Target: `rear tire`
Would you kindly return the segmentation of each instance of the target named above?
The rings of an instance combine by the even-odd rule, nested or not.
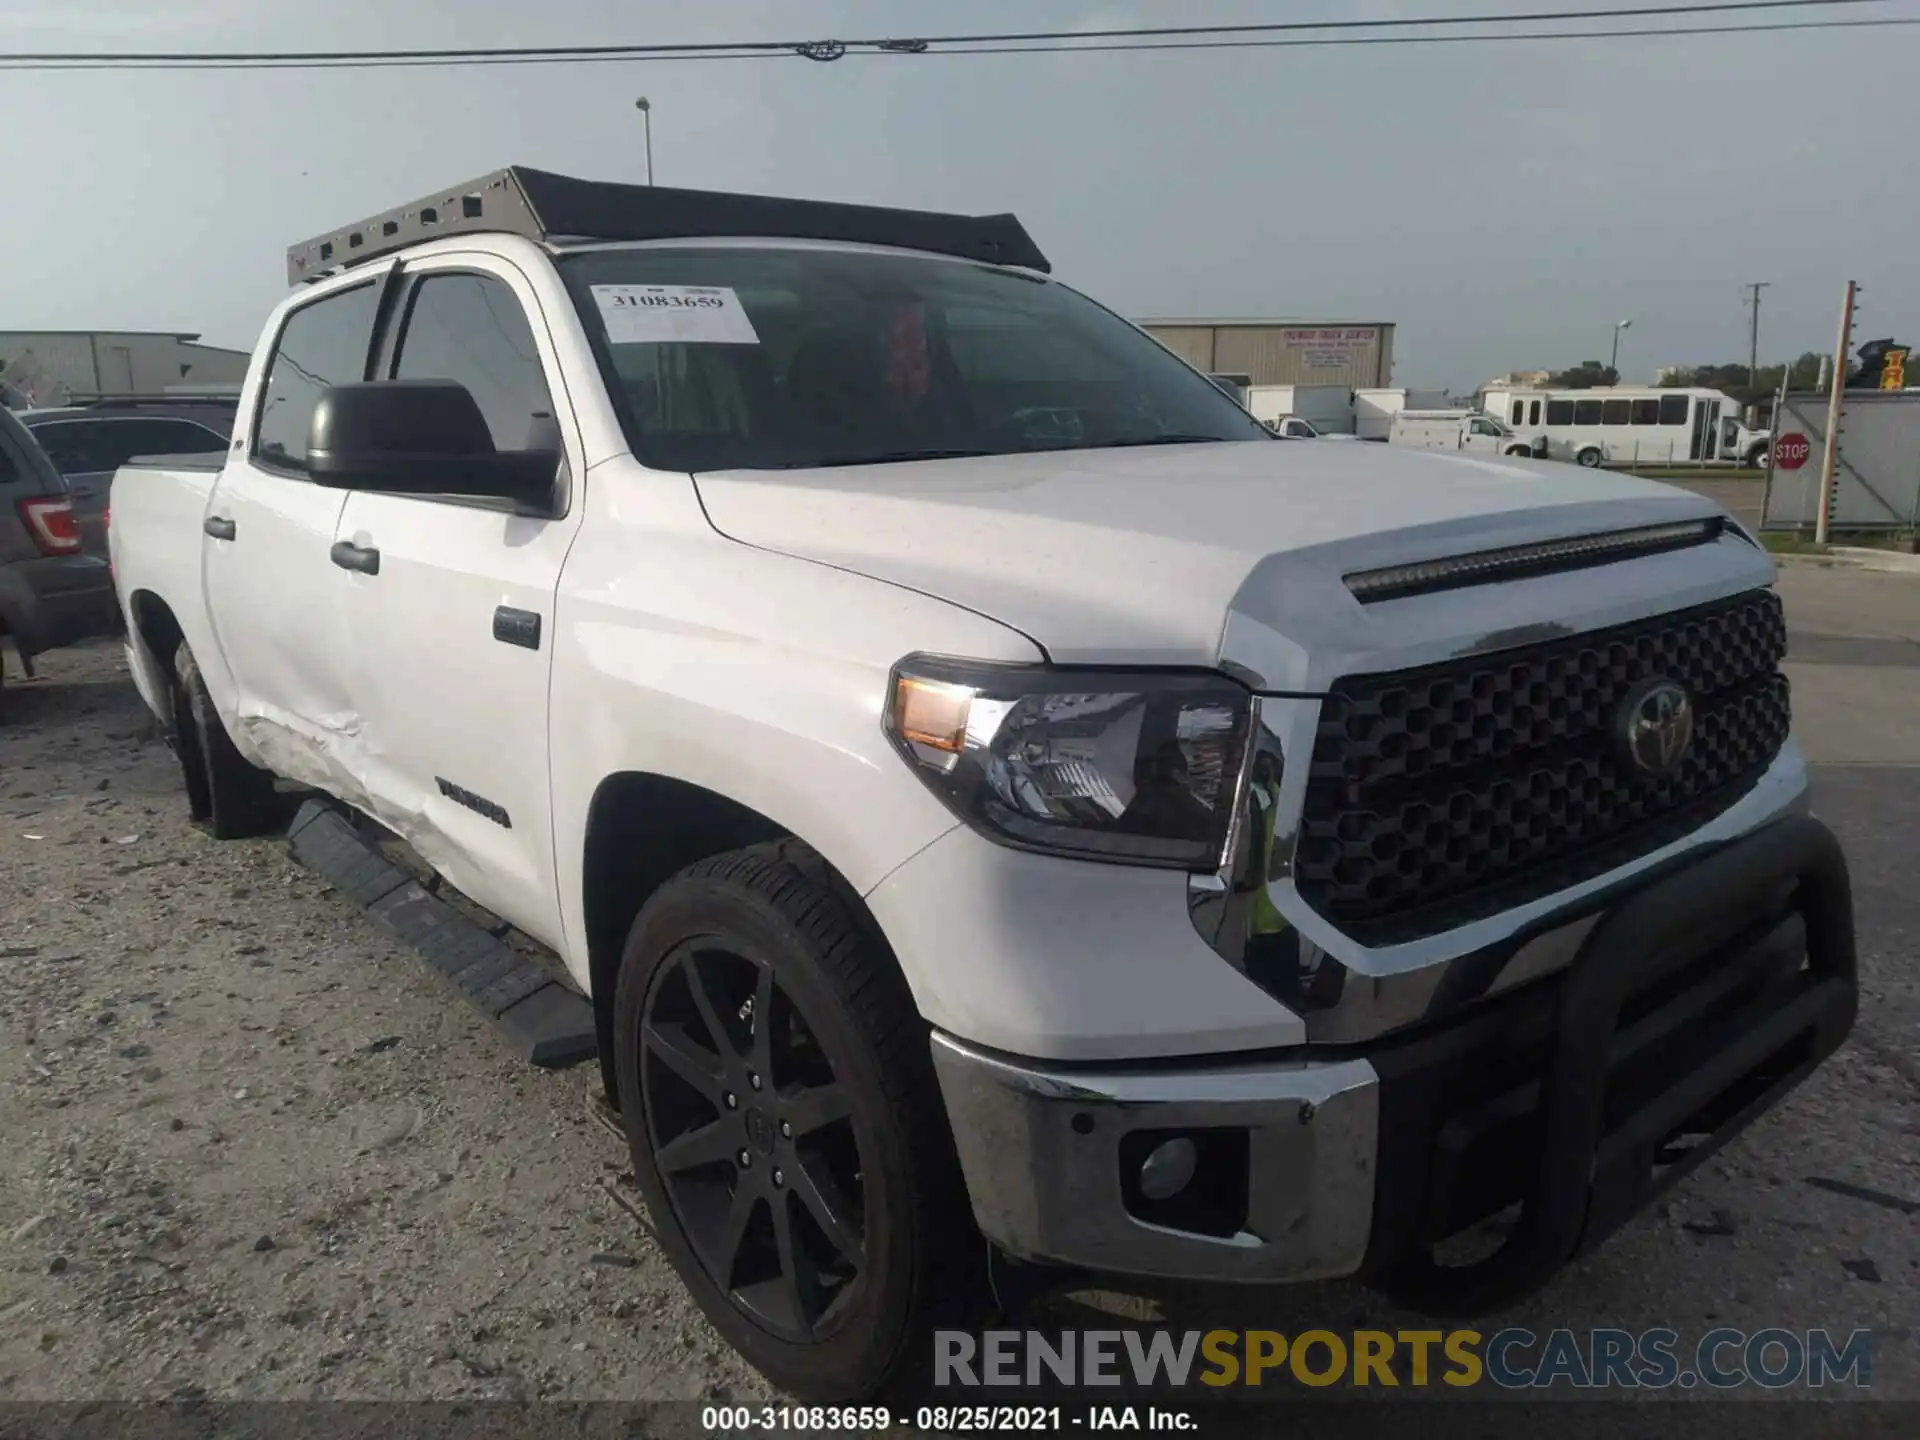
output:
[[[1578,451],[1575,462],[1583,468],[1599,468],[1604,461],[1604,453],[1598,447],[1585,447]]]
[[[258,836],[276,828],[278,805],[272,774],[251,764],[239,754],[212,703],[197,662],[186,642],[182,642],[173,658],[173,742],[181,763],[191,818],[205,824],[216,840]]]
[[[616,989],[614,1035],[621,1111],[636,1175],[664,1249],[706,1316],[744,1358],[781,1389],[813,1401],[850,1401],[908,1392],[931,1356],[927,1333],[935,1322],[962,1326],[972,1315],[987,1248],[973,1226],[931,1063],[927,1029],[885,944],[843,883],[804,844],[785,840],[700,861],[665,883],[644,905],[627,939]]]

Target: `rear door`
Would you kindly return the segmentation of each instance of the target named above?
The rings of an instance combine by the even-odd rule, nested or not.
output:
[[[326,386],[365,379],[382,279],[377,275],[345,286],[336,285],[285,315],[248,413],[240,418],[231,456],[208,501],[202,536],[210,617],[237,699],[236,739],[254,758],[285,777],[319,787],[357,804],[364,802],[364,725],[353,683],[352,641],[343,604],[350,588],[328,557],[346,492],[313,484],[306,472],[307,434],[314,406]]]
[[[374,815],[401,833],[454,885],[531,936],[556,945],[561,938],[550,814],[548,696],[555,594],[563,561],[579,525],[581,507],[565,477],[581,475],[579,440],[558,379],[559,368],[536,293],[517,266],[476,255],[439,257],[409,269],[381,355],[382,378],[452,380],[468,388],[488,421],[496,449],[551,453],[557,501],[550,515],[522,515],[495,501],[354,491],[340,516],[336,537],[363,568],[344,572],[344,612],[356,638]],[[377,572],[365,569],[368,552],[377,552]]]

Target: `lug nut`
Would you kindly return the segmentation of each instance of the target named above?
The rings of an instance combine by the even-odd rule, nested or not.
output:
[[[772,1182],[776,1188],[783,1185],[784,1181],[783,1172],[777,1168],[772,1172]]]
[[[731,1110],[737,1108],[738,1102],[736,1095],[730,1091],[725,1093],[724,1098],[724,1104],[727,1109]]]
[[[749,1169],[751,1166],[751,1155],[747,1150],[743,1149],[738,1152],[737,1159],[738,1166],[742,1169]]]
[[[779,1126],[780,1135],[784,1138],[791,1138],[793,1133],[790,1122],[782,1120]]]
[[[757,1074],[750,1074],[749,1081],[752,1090],[759,1091],[762,1087],[761,1077]]]

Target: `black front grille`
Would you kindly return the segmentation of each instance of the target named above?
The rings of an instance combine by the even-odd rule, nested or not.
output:
[[[1393,674],[1345,677],[1333,686],[1319,721],[1295,866],[1296,883],[1307,902],[1362,943],[1395,943],[1462,924],[1576,884],[1679,839],[1734,804],[1771,764],[1789,734],[1788,685],[1777,669],[1787,647],[1783,611],[1776,595],[1760,590],[1725,601],[1605,630]],[[1651,778],[1620,753],[1615,736],[1622,704],[1636,685],[1661,677],[1685,685],[1695,708],[1694,738],[1677,774]]]

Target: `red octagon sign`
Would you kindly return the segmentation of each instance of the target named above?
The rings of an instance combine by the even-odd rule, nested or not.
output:
[[[1787,433],[1779,437],[1774,446],[1773,457],[1777,468],[1790,471],[1800,469],[1809,459],[1811,451],[1810,441],[1803,434]]]

